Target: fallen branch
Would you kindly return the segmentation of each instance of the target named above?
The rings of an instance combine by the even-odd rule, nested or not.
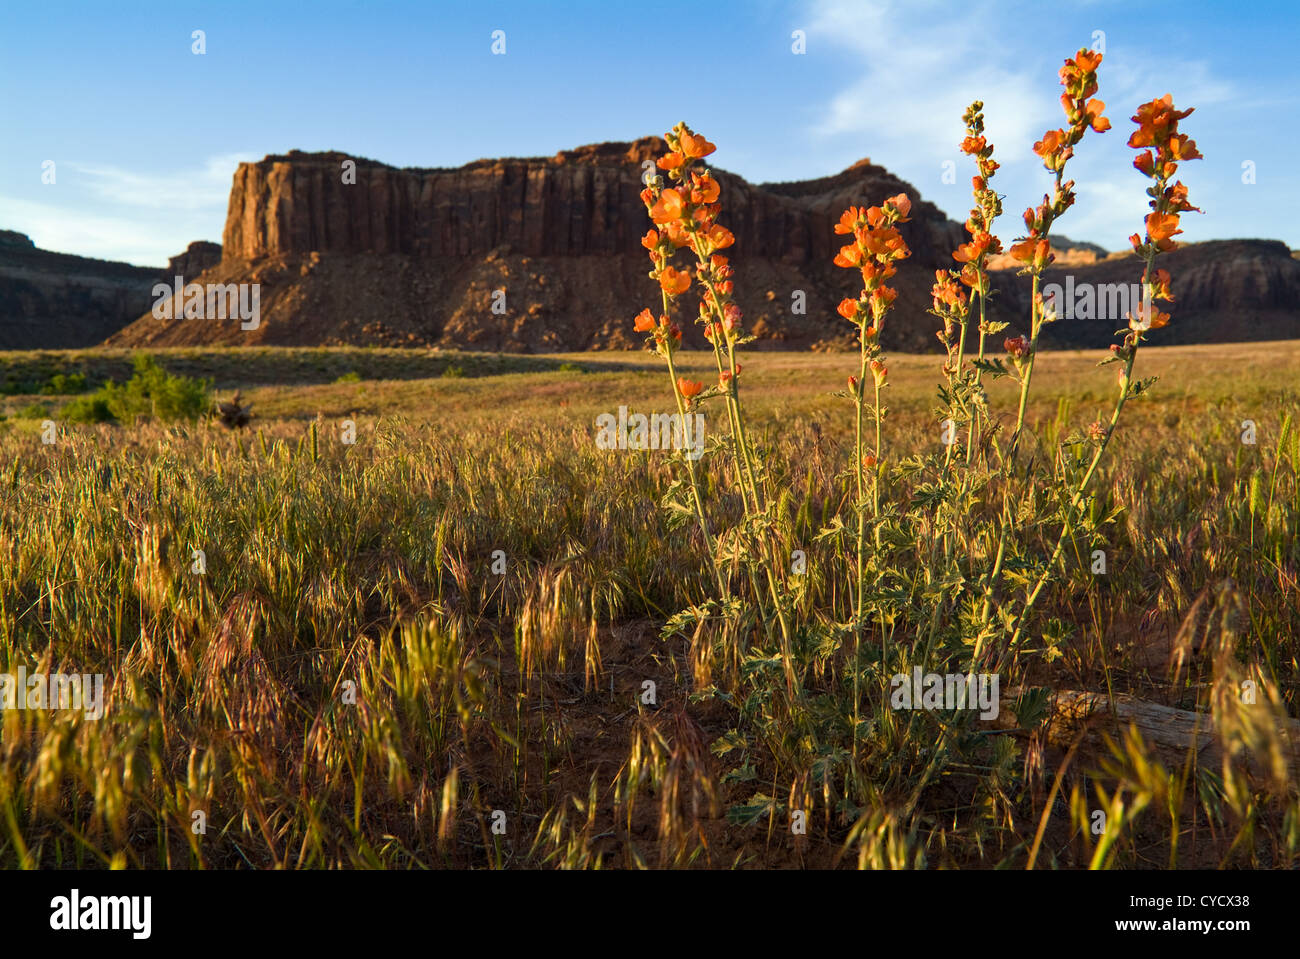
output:
[[[1184,710],[1149,702],[1127,694],[1108,696],[1104,693],[1059,689],[1052,694],[1049,717],[1045,724],[1047,743],[1066,749],[1082,734],[1089,745],[1101,745],[1103,734],[1119,743],[1128,727],[1135,726],[1144,741],[1153,746],[1162,760],[1181,763],[1194,751],[1199,762],[1218,764],[1222,762],[1222,741],[1214,730],[1212,716],[1205,712]],[[1300,769],[1300,722],[1288,718],[1278,731],[1290,770]],[[998,724],[1004,728],[1014,728],[1020,724],[1015,708],[1024,690],[1018,687],[1007,690],[1001,698]],[[1262,771],[1261,763],[1248,755],[1247,766],[1252,772]]]

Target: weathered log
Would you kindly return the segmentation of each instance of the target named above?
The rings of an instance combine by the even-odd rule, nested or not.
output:
[[[1222,760],[1222,740],[1214,729],[1211,715],[1206,712],[1183,710],[1143,700],[1128,694],[1109,696],[1105,693],[1071,690],[1056,690],[1051,696],[1049,717],[1046,723],[1046,740],[1052,745],[1067,749],[1082,735],[1087,746],[1101,746],[1105,735],[1118,744],[1130,727],[1135,727],[1142,738],[1167,765],[1182,764],[1193,751],[1199,764],[1220,764]],[[1290,777],[1294,778],[1300,767],[1300,721],[1287,719],[1279,723],[1278,737]],[[1002,695],[998,725],[1012,729],[1020,724],[1015,710],[1023,689],[1011,688]],[[1258,758],[1246,754],[1246,766],[1254,774],[1266,769]]]

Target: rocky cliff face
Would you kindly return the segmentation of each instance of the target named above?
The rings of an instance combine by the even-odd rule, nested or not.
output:
[[[482,160],[454,169],[400,169],[338,153],[291,153],[241,165],[234,176],[220,262],[189,282],[258,284],[261,315],[256,329],[225,320],[158,320],[147,314],[111,340],[116,345],[282,344],[439,346],[509,351],[549,351],[637,347],[642,339],[630,330],[634,314],[659,302],[639,240],[649,226],[639,195],[644,165],[663,152],[660,140],[647,138],[635,142],[592,145],[547,158]],[[834,176],[795,183],[754,185],[717,169],[724,207],[721,220],[738,238],[731,255],[739,303],[762,348],[836,348],[850,345],[850,327],[834,313],[840,299],[857,291],[856,272],[833,267],[831,259],[842,240],[832,228],[847,206],[873,204],[902,191],[914,198],[912,220],[902,231],[913,252],[893,281],[901,292],[883,339],[888,350],[933,350],[937,321],[927,313],[935,268],[952,266],[951,251],[966,238],[964,230],[897,177],[865,160]],[[1159,342],[1300,335],[1300,266],[1280,244],[1232,240],[1227,246],[1205,244],[1169,261],[1179,299],[1174,325],[1159,334]],[[1059,266],[1081,282],[1131,281],[1132,264],[1082,247],[1073,253],[1063,248]],[[999,292],[989,315],[1022,328],[1029,284],[1012,269],[996,274]],[[1051,333],[1059,345],[1104,346],[1118,325],[1108,319],[1098,324],[1056,324]],[[705,345],[694,326],[687,323],[687,345]],[[681,312],[688,320],[696,310],[688,295]]]
[[[222,321],[159,321],[148,315],[113,340],[114,344],[290,343],[417,345],[524,351],[635,347],[630,318],[657,299],[640,239],[649,226],[639,195],[644,167],[664,150],[656,137],[629,143],[606,143],[563,152],[551,158],[478,161],[457,169],[398,169],[337,153],[277,155],[240,166],[234,178],[223,241],[223,260],[201,282],[259,282],[263,321],[255,331]],[[724,221],[738,238],[731,252],[741,307],[766,346],[832,346],[847,343],[849,326],[834,313],[837,302],[854,291],[854,274],[829,262],[842,242],[832,231],[843,209],[916,189],[865,160],[839,175],[812,181],[756,186],[723,171],[715,171],[723,189]],[[904,233],[915,254],[899,277],[900,305],[911,317],[886,333],[894,348],[925,349],[933,342],[933,327],[924,316],[935,268],[962,237],[962,230],[931,204],[918,199]],[[692,328],[687,335],[698,346],[704,342]]]
[[[562,152],[553,158],[480,161],[452,170],[395,169],[367,160],[352,160],[341,154],[291,154],[240,165],[234,178],[223,242],[227,256],[249,260],[314,252],[400,254],[424,258],[478,256],[503,248],[527,256],[574,256],[642,253],[639,241],[649,224],[639,196],[642,165],[663,153],[661,140],[645,138],[634,143],[605,143]],[[897,188],[916,192],[883,169],[864,162],[835,178],[755,187],[730,174],[720,174],[728,223],[737,237],[734,257],[780,258],[792,262],[827,261],[838,247],[832,229],[846,200],[859,204],[870,193]],[[947,218],[925,203],[916,218],[929,226],[921,246],[930,246],[931,233],[952,234]],[[355,182],[346,182],[344,163],[355,163]]]
[[[169,259],[165,277],[172,278],[178,275],[185,277],[187,281],[220,263],[222,256],[222,245],[207,241],[196,241],[189,244],[186,251]]]

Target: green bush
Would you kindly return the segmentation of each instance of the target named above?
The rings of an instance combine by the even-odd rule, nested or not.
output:
[[[355,371],[351,371],[338,377],[335,381],[336,384],[353,383],[360,382],[362,378],[359,373]]]
[[[85,391],[87,387],[86,376],[82,373],[78,372],[73,374],[55,373],[47,383],[42,392],[48,395],[64,395],[81,393]]]
[[[94,423],[109,422],[115,419],[107,401],[100,393],[95,395],[79,397],[65,406],[62,411],[62,416],[66,421],[80,423]]]
[[[194,420],[206,413],[210,406],[210,380],[170,375],[148,354],[137,354],[133,362],[135,373],[124,385],[110,381],[94,394],[78,398],[63,408],[63,417],[74,422],[101,422],[114,421],[129,422],[140,416],[163,420]]]

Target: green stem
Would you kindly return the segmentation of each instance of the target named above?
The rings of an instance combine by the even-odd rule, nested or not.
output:
[[[1060,558],[1066,542],[1074,530],[1074,521],[1092,478],[1111,441],[1122,412],[1131,391],[1132,373],[1141,339],[1139,333],[1127,354],[1121,391],[1104,434],[1077,488],[1072,495],[1063,527],[1049,560],[1028,596],[1018,618],[1018,623],[1006,650],[1006,654],[1014,654],[1021,640],[1028,615],[1040,596],[1053,569]],[[1144,291],[1149,283],[1155,250],[1148,250],[1142,284]]]

